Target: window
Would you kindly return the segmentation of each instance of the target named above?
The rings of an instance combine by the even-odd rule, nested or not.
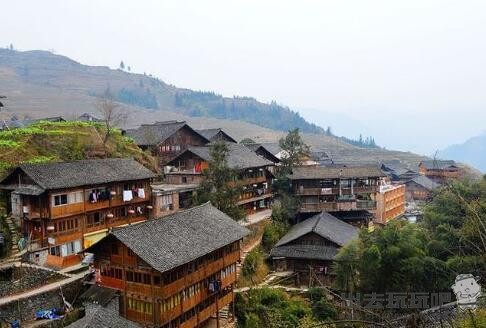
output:
[[[53,196],[54,200],[54,206],[59,206],[68,204],[68,195],[66,194],[59,194],[61,195],[57,195]]]
[[[153,304],[151,303],[136,299],[128,297],[127,299],[127,303],[128,309],[142,313],[151,315],[153,312]]]
[[[187,183],[187,177],[182,176],[184,177],[180,178],[182,179],[182,183]]]

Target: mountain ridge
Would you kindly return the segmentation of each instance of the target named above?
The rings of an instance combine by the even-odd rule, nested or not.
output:
[[[448,158],[452,159],[469,164],[480,170],[484,173],[486,173],[486,130],[483,133],[477,136],[472,137],[468,139],[462,143],[451,145],[445,148],[438,153],[440,157]]]

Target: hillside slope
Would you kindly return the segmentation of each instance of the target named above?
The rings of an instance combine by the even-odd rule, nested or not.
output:
[[[0,178],[9,169],[23,163],[38,163],[54,161],[68,161],[95,158],[114,157],[132,157],[152,170],[156,171],[155,160],[139,148],[129,139],[122,136],[119,130],[113,132],[107,144],[103,146],[102,138],[105,128],[99,124],[82,122],[60,122],[56,123],[46,122],[39,122],[27,128],[21,128],[8,131],[0,131]]]
[[[16,78],[18,82],[33,84],[47,88],[57,88],[63,92],[72,93],[82,96],[89,95],[93,96],[103,94],[108,88],[118,101],[128,104],[156,111],[160,109],[195,117],[210,117],[245,121],[269,128],[285,131],[297,126],[302,132],[317,133],[324,133],[323,129],[304,120],[298,113],[275,103],[265,104],[248,97],[238,97],[228,98],[209,92],[202,92],[179,88],[169,85],[158,79],[141,74],[136,74],[118,70],[112,70],[106,67],[98,67],[82,65],[66,57],[43,51],[31,51],[21,52],[4,49],[0,49],[0,66],[4,68],[4,73]]]
[[[439,152],[439,156],[442,158],[448,158],[453,159],[457,161],[463,162],[473,166],[480,170],[484,173],[486,173],[486,132],[480,135],[469,139],[461,144],[452,145]]]
[[[16,116],[20,118],[28,117],[37,118],[59,115],[71,120],[85,112],[96,113],[96,95],[102,94],[107,88],[121,97],[127,110],[131,114],[123,127],[136,127],[140,124],[166,120],[185,120],[197,129],[221,127],[238,140],[248,137],[258,142],[276,142],[286,133],[239,120],[214,118],[202,116],[192,117],[185,114],[191,114],[188,108],[204,108],[207,103],[200,99],[196,102],[196,98],[206,95],[210,102],[217,98],[213,95],[204,93],[197,97],[180,96],[183,94],[192,94],[191,90],[177,88],[150,76],[109,69],[108,67],[97,67],[82,65],[66,57],[43,51],[32,51],[22,52],[0,49],[0,93],[9,97],[5,102],[8,110],[3,113],[4,117]],[[340,139],[322,134],[304,133],[304,137],[314,150],[328,151],[341,160],[355,161],[360,160],[369,161],[399,159],[415,166],[423,157],[411,153],[390,151],[381,149],[364,149],[352,146]],[[264,108],[271,113],[280,112],[275,105],[265,105],[246,98],[239,98],[235,101],[245,102]],[[158,108],[145,108],[153,103],[153,97],[156,98]],[[250,116],[257,121],[260,117],[257,111]],[[181,103],[190,103],[190,107],[183,107]],[[294,121],[289,120],[290,127],[294,127]],[[125,90],[138,90],[138,93],[132,92]],[[283,114],[282,121],[288,120]],[[206,114],[215,114],[208,110]],[[240,114],[235,114],[235,119]]]

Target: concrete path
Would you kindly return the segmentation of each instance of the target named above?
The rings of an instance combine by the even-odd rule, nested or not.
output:
[[[82,278],[86,275],[86,271],[69,277],[60,281],[55,282],[38,288],[17,294],[4,297],[0,298],[0,306],[15,301],[22,299],[31,297],[40,294],[51,291],[70,283]]]
[[[262,211],[261,211],[247,216],[245,219],[240,221],[239,223],[244,226],[246,226],[257,223],[263,220],[271,217],[272,211],[271,209],[267,209]]]

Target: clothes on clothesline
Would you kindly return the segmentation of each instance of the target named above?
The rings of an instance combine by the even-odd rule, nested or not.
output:
[[[141,198],[145,198],[145,192],[143,188],[138,188],[138,197]]]
[[[131,201],[133,198],[133,194],[132,190],[124,190],[123,193],[123,200],[124,202],[129,201]]]

